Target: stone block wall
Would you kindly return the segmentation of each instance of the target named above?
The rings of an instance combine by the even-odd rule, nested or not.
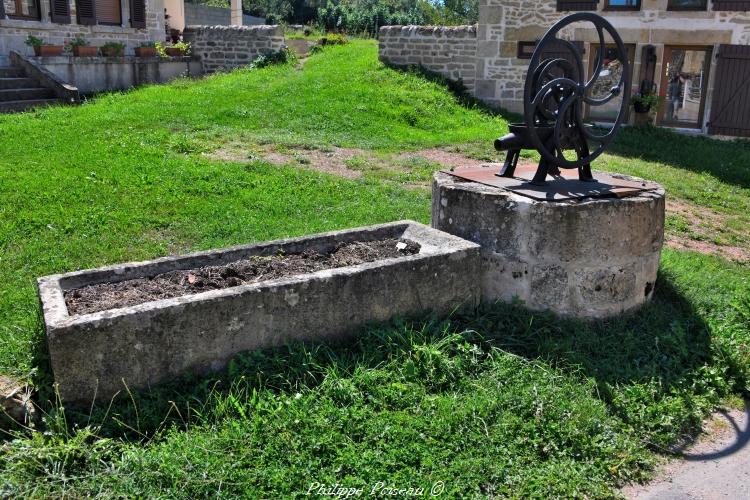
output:
[[[192,48],[192,54],[202,61],[204,73],[212,73],[218,71],[224,71],[251,64],[260,55],[281,51],[285,46],[285,42],[282,27],[277,25],[260,25],[258,26],[187,26],[183,33],[184,40],[190,43]]]
[[[476,27],[446,27],[394,26],[380,28],[380,58],[385,62],[398,65],[420,64],[455,80],[461,78],[476,97],[492,105],[516,112],[522,112],[523,87],[529,60],[518,58],[519,42],[536,42],[556,21],[573,12],[557,12],[557,0],[479,0],[479,21]],[[710,114],[716,64],[716,55],[720,44],[750,45],[750,12],[714,10],[713,2],[709,0],[705,11],[668,11],[668,0],[642,0],[640,10],[634,11],[607,10],[607,0],[601,0],[595,9],[616,28],[625,43],[633,48],[634,56],[632,71],[633,92],[638,91],[643,47],[649,44],[655,48],[657,60],[655,71],[658,86],[663,68],[665,46],[700,46],[713,48],[703,118],[703,131]],[[577,26],[563,34],[566,39],[584,42],[583,64],[587,70],[594,52],[591,45],[598,42],[595,30]]]
[[[98,25],[78,25],[77,21],[75,0],[69,0],[71,22],[67,24],[50,22],[50,2],[42,0],[38,3],[41,11],[41,20],[0,19],[0,64],[7,64],[7,57],[11,50],[26,56],[33,56],[33,49],[24,44],[26,37],[32,35],[41,39],[50,44],[61,45],[67,40],[80,36],[89,41],[92,45],[100,46],[109,41],[118,41],[126,44],[126,54],[132,55],[134,48],[146,41],[162,41],[165,37],[165,24],[163,0],[146,0],[146,28],[134,28],[129,25],[130,13],[130,0],[121,0],[122,26]]]
[[[466,88],[473,93],[475,89],[477,42],[477,26],[436,27],[428,26],[387,26],[381,28],[379,34],[379,57],[384,63],[397,66],[419,65],[430,71],[440,74],[455,81],[461,80]]]
[[[703,124],[708,120],[713,89],[712,75],[715,71],[716,55],[719,44],[750,44],[750,12],[714,11],[711,0],[704,11],[668,11],[668,0],[642,0],[639,11],[619,11],[607,10],[607,0],[601,0],[595,9],[614,26],[625,43],[634,47],[634,58],[632,72],[633,92],[638,91],[642,50],[645,45],[653,45],[656,50],[657,60],[655,72],[658,86],[663,66],[664,46],[700,46],[713,47]],[[573,12],[558,12],[556,0],[479,0],[480,9],[477,37],[477,97],[488,103],[518,112],[522,111],[522,89],[529,60],[517,58],[518,42],[536,42],[556,21]],[[594,51],[590,48],[598,43],[595,30],[581,26],[564,34],[567,39],[585,42],[584,63],[587,70]]]

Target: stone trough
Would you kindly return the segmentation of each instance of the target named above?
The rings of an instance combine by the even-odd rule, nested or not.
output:
[[[38,280],[52,369],[61,397],[68,403],[87,404],[95,399],[104,400],[127,387],[131,389],[147,388],[190,372],[205,373],[223,369],[229,359],[239,352],[276,346],[292,341],[319,341],[340,339],[354,333],[367,323],[385,321],[394,316],[406,316],[429,310],[445,315],[461,304],[471,307],[479,302],[479,245],[412,221],[401,221],[387,224],[159,259],[140,263],[132,263],[45,277]],[[223,265],[251,257],[301,253],[307,250],[328,252],[341,243],[378,240],[388,238],[404,239],[419,244],[419,253],[205,292],[81,315],[70,315],[65,300],[65,292],[91,285],[151,277],[171,271]]]

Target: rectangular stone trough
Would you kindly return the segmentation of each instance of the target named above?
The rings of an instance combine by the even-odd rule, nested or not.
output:
[[[273,347],[292,341],[319,341],[339,339],[357,332],[364,324],[431,310],[443,315],[460,306],[473,306],[479,301],[479,245],[411,221],[393,223],[165,258],[139,263],[131,263],[40,278],[38,284],[52,368],[61,397],[68,403],[87,404],[94,399],[105,400],[127,387],[131,389],[147,388],[170,380],[189,372],[200,373],[221,370],[232,356],[243,351]],[[300,253],[308,249],[326,253],[341,243],[386,239],[403,238],[420,244],[420,253],[371,262],[144,303],[133,306],[80,315],[70,315],[63,295],[67,291],[90,285],[150,277],[166,272],[224,265],[254,256]]]

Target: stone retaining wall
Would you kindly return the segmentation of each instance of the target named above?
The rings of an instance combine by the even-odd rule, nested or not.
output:
[[[285,46],[285,42],[282,28],[277,25],[261,25],[257,26],[186,26],[183,35],[184,40],[191,44],[192,54],[202,60],[204,73],[210,73],[229,70],[238,67],[248,65],[260,55],[281,51]]]
[[[460,80],[470,92],[474,92],[476,69],[477,30],[475,26],[435,27],[429,26],[387,26],[381,28],[379,34],[379,59],[387,64],[399,66],[417,65],[455,81]]]

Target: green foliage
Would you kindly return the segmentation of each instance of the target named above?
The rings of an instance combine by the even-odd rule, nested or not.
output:
[[[427,19],[424,11],[420,6],[420,2],[411,0],[394,0],[386,2],[382,2],[371,0],[363,0],[341,1],[328,0],[325,6],[318,9],[317,22],[324,28],[329,31],[343,32],[359,34],[376,35],[380,27],[386,25],[409,24],[424,24]]]
[[[125,43],[113,41],[109,41],[109,42],[104,43],[101,47],[105,49],[114,49],[121,50],[125,49],[126,45]]]
[[[84,38],[79,36],[80,37],[75,37],[70,40],[66,40],[64,43],[64,52],[71,52],[74,47],[85,47],[90,45],[90,42]]]
[[[661,99],[658,95],[654,93],[650,93],[646,94],[637,93],[632,96],[630,101],[632,105],[640,105],[644,107],[655,109],[657,108],[659,104]]]
[[[141,42],[139,45],[139,47],[148,48],[154,48],[157,46],[157,42],[153,41],[144,41],[146,42]]]
[[[295,63],[297,59],[295,53],[287,48],[283,50],[267,54],[262,55],[255,59],[251,65],[252,68],[263,68],[269,66],[269,65]]]
[[[349,42],[345,35],[337,33],[330,33],[322,37],[318,40],[318,44],[322,46],[331,45],[345,45]]]
[[[44,45],[44,41],[40,38],[35,37],[32,35],[28,35],[24,42],[27,45],[33,47],[40,47]]]
[[[191,48],[189,43],[185,42],[155,42],[153,46],[155,47],[158,55],[163,58],[167,58],[171,56],[169,56],[166,51],[167,48],[171,48],[180,50],[183,55],[189,55]]]

